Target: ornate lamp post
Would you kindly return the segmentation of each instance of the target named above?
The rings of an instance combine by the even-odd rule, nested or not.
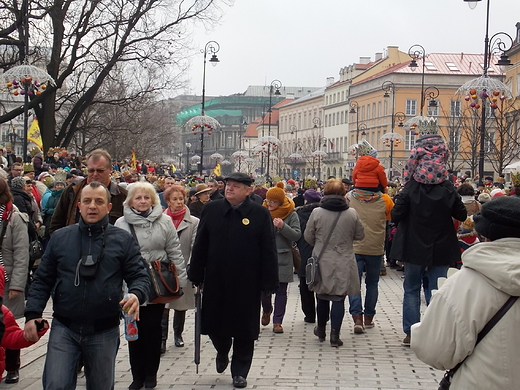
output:
[[[186,157],[186,164],[185,171],[186,169],[186,174],[188,174],[190,169],[189,168],[190,164],[189,163],[189,159],[190,149],[192,145],[190,144],[192,143],[187,142],[185,145],[187,150]]]
[[[485,33],[484,44],[484,54],[483,75],[479,78],[470,81],[464,84],[458,91],[462,92],[466,94],[465,101],[472,101],[470,105],[476,110],[481,109],[481,115],[479,155],[478,173],[479,177],[479,184],[483,184],[485,156],[485,141],[487,136],[486,127],[486,106],[489,104],[491,111],[499,107],[496,104],[497,99],[504,100],[509,88],[504,84],[496,80],[489,78],[488,71],[491,59],[491,55],[495,53],[501,53],[500,59],[496,64],[500,66],[509,66],[511,63],[506,53],[513,45],[513,38],[504,32],[498,32],[489,39],[489,28],[490,0],[487,0]],[[482,0],[463,0],[473,9]],[[482,100],[482,104],[477,103],[479,98]]]
[[[216,54],[220,49],[219,44],[215,41],[209,41],[201,51],[204,55],[202,92],[201,115],[190,119],[185,125],[192,130],[196,136],[200,131],[200,141],[201,145],[200,152],[200,164],[199,171],[201,175],[203,175],[204,161],[203,163],[204,153],[204,136],[206,132],[210,136],[213,130],[219,129],[220,125],[216,119],[205,115],[205,88],[206,66],[208,52],[212,55],[209,61],[212,65],[216,66],[220,62]]]
[[[298,131],[297,127],[295,125],[291,125],[290,127],[291,133],[290,132],[291,135],[295,134],[295,141],[294,152],[291,154],[289,156],[290,161],[294,163],[293,168],[292,176],[296,179],[298,176],[296,170],[296,163],[302,161],[303,157],[301,153],[298,153],[298,139],[297,135]]]
[[[281,82],[276,79],[271,82],[269,89],[269,110],[268,137],[271,137],[271,124],[272,102],[272,97],[273,95],[277,96],[281,96],[280,89],[282,86]],[[267,166],[266,177],[270,177],[269,173],[270,155],[270,148],[271,144],[269,141],[267,144]]]

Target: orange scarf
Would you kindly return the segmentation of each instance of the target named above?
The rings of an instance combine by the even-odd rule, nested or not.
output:
[[[295,205],[292,199],[291,199],[286,196],[284,200],[284,203],[275,210],[271,211],[270,212],[272,218],[279,218],[284,219],[295,210]],[[263,206],[267,208],[267,201],[265,200],[264,199]]]

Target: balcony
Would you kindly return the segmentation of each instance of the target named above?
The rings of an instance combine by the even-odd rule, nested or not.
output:
[[[323,161],[325,163],[333,163],[342,162],[343,160],[342,153],[340,152],[327,152],[327,156],[323,158],[322,162]]]
[[[306,164],[307,162],[305,157],[302,159],[298,161],[292,161],[292,159],[288,157],[284,157],[283,159],[283,163],[286,165],[295,166],[301,166]]]

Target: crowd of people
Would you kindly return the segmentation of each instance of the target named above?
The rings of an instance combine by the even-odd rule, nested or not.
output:
[[[23,163],[9,150],[0,157],[0,226],[0,270],[5,270],[4,319],[25,317],[24,342],[0,344],[5,350],[6,384],[19,381],[20,349],[37,341],[50,327],[42,315],[48,300],[53,295],[53,317],[43,378],[44,389],[75,388],[77,372],[84,368],[88,389],[111,389],[114,382],[115,359],[119,343],[119,322],[124,310],[138,319],[139,339],[128,342],[132,382],[129,389],[155,389],[161,357],[166,351],[172,310],[174,347],[184,348],[183,334],[187,311],[195,308],[195,288],[202,288],[202,333],[208,335],[216,350],[216,371],[222,374],[227,368],[232,347],[231,372],[233,387],[245,388],[260,328],[272,324],[273,334],[284,334],[283,322],[287,304],[288,286],[297,276],[304,322],[315,324],[314,335],[336,348],[343,346],[341,335],[347,300],[354,334],[362,334],[375,327],[380,277],[386,275],[386,267],[403,269],[403,346],[411,346],[419,358],[437,368],[447,369],[464,360],[464,366],[453,379],[463,387],[470,383],[506,384],[517,374],[503,367],[501,374],[468,378],[485,365],[494,367],[492,344],[504,341],[495,335],[478,348],[480,357],[471,357],[477,334],[507,295],[520,295],[514,278],[520,267],[514,253],[520,249],[520,173],[511,174],[511,186],[502,178],[486,177],[483,183],[470,179],[469,171],[457,177],[445,167],[449,150],[441,136],[426,133],[415,143],[401,178],[389,181],[374,149],[366,140],[355,146],[358,159],[352,178],[330,178],[324,184],[311,179],[282,181],[269,185],[255,185],[253,177],[240,172],[208,178],[184,177],[164,166],[144,161],[132,169],[129,162],[117,162],[102,148],[82,158],[61,150],[51,150],[44,159],[42,151],[32,150],[32,163]],[[145,265],[156,260],[175,265],[184,296],[165,305],[149,302],[150,282]],[[319,258],[319,281],[307,286],[306,269],[309,257]],[[478,309],[468,310],[473,292],[469,283],[483,285]],[[438,290],[438,277],[446,277],[449,266],[464,270]],[[500,328],[516,341],[510,321],[504,321]],[[421,322],[421,291],[429,308]],[[500,344],[505,354],[512,354],[511,343]],[[295,251],[300,251],[301,264],[294,263]],[[443,329],[442,342],[437,342],[438,329]],[[0,372],[5,359],[0,348]],[[494,253],[501,255],[494,268]],[[514,308],[510,316],[520,315]]]

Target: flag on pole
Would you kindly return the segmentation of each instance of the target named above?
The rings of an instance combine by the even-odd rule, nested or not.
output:
[[[135,150],[132,149],[131,163],[131,167],[134,169],[136,169],[137,163],[136,157]]]
[[[35,144],[41,149],[43,149],[43,144],[40,131],[38,120],[35,116],[29,128],[27,135],[27,141],[31,141]]]
[[[171,171],[173,172],[177,171],[177,169],[173,163],[171,165]]]
[[[332,140],[329,140],[330,148],[333,149],[334,148],[334,144]]]
[[[213,171],[214,175],[217,176],[221,176],[221,168],[220,163],[216,165]]]

